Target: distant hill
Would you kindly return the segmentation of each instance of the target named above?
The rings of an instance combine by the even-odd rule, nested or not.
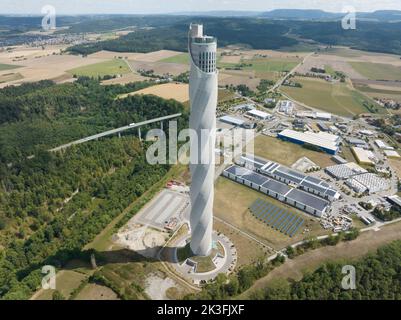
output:
[[[320,20],[329,21],[341,19],[345,14],[341,12],[330,12],[314,9],[278,9],[264,12],[250,11],[237,11],[233,10],[219,11],[191,12],[185,12],[173,13],[170,15],[200,16],[215,17],[256,17],[272,19],[291,20]],[[379,10],[381,11],[369,12],[358,12],[357,17],[364,20],[383,21],[401,21],[401,11],[393,10]]]
[[[259,17],[275,19],[296,20],[336,20],[341,19],[345,14],[340,12],[339,13],[327,12],[322,10],[318,10],[288,9],[279,9],[275,10],[261,13]],[[365,20],[384,21],[401,21],[401,11],[393,10],[380,10],[382,11],[368,12],[356,12],[357,18]]]
[[[173,15],[193,16],[197,16],[218,17],[250,17],[254,16],[255,17],[260,16],[261,11],[244,11],[228,10],[225,10],[221,11],[213,11],[195,12],[197,11],[191,12],[193,11],[185,12],[177,12],[170,14]]]
[[[265,18],[279,19],[294,20],[335,20],[340,18],[345,14],[341,13],[337,13],[327,12],[322,10],[318,10],[310,9],[312,10],[290,9],[279,9],[271,11],[262,13],[258,16]]]

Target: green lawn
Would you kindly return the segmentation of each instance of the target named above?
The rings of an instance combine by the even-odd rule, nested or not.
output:
[[[283,86],[282,85],[281,90],[292,98],[309,106],[325,111],[342,116],[351,117],[363,113],[369,112],[363,105],[364,100],[374,104],[374,102],[357,91],[349,88],[345,83],[331,83],[324,80],[298,77],[293,80],[302,84],[302,88]],[[379,109],[380,112],[384,112],[384,109],[376,105]]]
[[[184,64],[189,65],[190,62],[188,53],[184,53],[177,55],[167,58],[161,60],[160,62],[171,63]]]
[[[335,164],[331,159],[331,155],[324,153],[310,150],[306,149],[299,145],[289,142],[283,141],[280,139],[267,136],[263,135],[260,135],[254,139],[254,154],[263,158],[274,161],[287,166],[291,166],[293,164],[299,159],[304,156],[308,158],[319,166],[323,168]]]
[[[9,70],[20,68],[23,66],[14,65],[6,64],[1,64],[0,62],[0,71]]]
[[[125,74],[131,72],[127,64],[124,60],[118,59],[114,59],[107,61],[103,62],[89,65],[73,69],[68,71],[70,74],[79,76],[98,77],[102,77],[106,75],[112,75]]]
[[[368,95],[373,98],[382,98],[395,100],[401,102],[401,88],[398,90],[388,89],[390,90],[381,89],[377,88],[373,88],[368,85],[362,84],[356,84],[354,85],[357,90],[362,92]]]
[[[349,62],[352,67],[359,73],[363,76],[368,78],[372,80],[401,80],[401,67],[397,67],[392,65],[386,64],[377,63],[361,62]]]

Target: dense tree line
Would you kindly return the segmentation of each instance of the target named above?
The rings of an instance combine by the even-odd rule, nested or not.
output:
[[[80,251],[119,214],[151,187],[158,183],[171,167],[167,165],[149,165],[145,158],[146,142],[141,143],[127,132],[122,138],[112,137],[71,147],[62,152],[51,153],[45,150],[51,147],[102,129],[114,128],[126,124],[180,112],[185,114],[178,120],[179,130],[187,125],[188,117],[183,105],[173,100],[166,100],[153,96],[134,96],[118,99],[117,95],[144,88],[149,83],[137,83],[124,86],[102,86],[98,81],[82,77],[74,83],[57,85],[48,81],[0,90],[0,100],[4,102],[1,125],[0,156],[0,299],[27,299],[39,285],[42,277],[40,270],[43,265],[48,264],[60,267],[70,259],[88,254]],[[18,113],[12,110],[13,105],[17,106]],[[152,126],[142,128],[144,133]],[[77,132],[68,132],[77,127]]]
[[[154,96],[131,96],[124,99],[116,99],[117,95],[138,90],[150,85],[149,81],[134,83],[123,86],[119,85],[103,86],[96,80],[81,78],[74,83],[56,85],[51,82],[23,85],[19,87],[10,87],[0,91],[0,164],[13,163],[40,150],[45,150],[92,134],[160,116],[181,112],[182,105],[177,102],[164,100]]]
[[[249,45],[256,49],[277,49],[286,46],[296,45],[299,42],[284,35],[290,30],[285,23],[273,22],[266,20],[259,20],[243,18],[223,18],[199,17],[196,20],[205,24],[207,33],[217,37],[220,46],[240,43]],[[182,21],[176,22],[172,20],[170,25],[164,26],[149,30],[139,30],[114,40],[103,41],[94,43],[72,46],[68,50],[73,53],[87,55],[102,50],[106,50],[122,52],[149,52],[157,50],[166,49],[186,52],[187,48],[188,27],[194,18],[187,18]]]
[[[322,239],[312,238],[306,240],[301,244],[295,247],[289,246],[286,248],[286,252],[287,256],[291,259],[308,251],[316,249],[320,247],[329,246],[336,246],[339,242],[343,241],[345,242],[355,240],[359,235],[359,229],[354,228],[346,232],[340,232],[336,235],[330,235],[327,237]]]
[[[339,300],[360,299],[369,300],[376,299],[381,300],[386,299],[397,300],[401,300],[401,241],[397,241],[379,249],[376,254],[369,255],[359,261],[350,263],[356,270],[356,289],[352,290],[344,290],[341,285],[344,275],[341,270],[346,263],[329,263],[325,264],[312,273],[306,273],[300,281],[291,283],[285,280],[282,280],[269,287],[254,293],[250,298],[254,299],[304,299],[313,300],[317,299],[328,300]]]
[[[362,50],[401,54],[401,23],[373,22],[360,22],[356,30],[344,30],[341,26],[341,21],[293,21],[247,18],[197,17],[197,21],[205,24],[207,33],[217,37],[221,47],[232,44],[244,44],[256,49],[276,49],[292,47],[299,44],[299,40],[295,39],[294,35],[301,39],[310,39],[323,44],[348,46]],[[154,29],[142,29],[117,39],[73,46],[68,50],[73,53],[87,55],[102,50],[137,52],[147,52],[164,49],[187,51],[187,38],[188,26],[195,18],[181,17],[175,20],[171,19],[163,25],[159,23]],[[287,34],[291,29],[291,35]],[[149,23],[152,23],[150,18]]]
[[[152,166],[146,162],[142,149],[130,138],[106,140],[78,146],[68,150],[65,155],[46,154],[36,157],[27,168],[20,168],[21,172],[17,175],[10,175],[8,183],[14,187],[13,191],[2,195],[7,206],[2,213],[13,227],[18,229],[16,237],[8,233],[9,240],[0,260],[0,296],[7,298],[26,298],[39,284],[40,277],[39,269],[42,265],[50,263],[61,267],[65,261],[78,254],[81,248],[89,242],[115,217],[123,211],[128,205],[161,179],[168,172],[168,166]],[[75,190],[80,190],[67,204],[64,198],[72,195]]]

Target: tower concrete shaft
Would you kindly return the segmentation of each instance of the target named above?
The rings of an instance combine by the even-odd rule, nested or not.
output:
[[[196,137],[191,137],[190,168],[192,179],[190,191],[191,207],[190,219],[191,235],[191,241],[190,246],[193,253],[201,256],[205,256],[209,255],[212,248],[212,233],[214,189],[215,159],[216,124],[216,112],[218,89],[218,75],[216,67],[216,62],[217,42],[215,38],[203,35],[203,25],[191,24],[189,35],[189,51],[191,63],[189,82],[190,106],[190,128],[196,133]]]

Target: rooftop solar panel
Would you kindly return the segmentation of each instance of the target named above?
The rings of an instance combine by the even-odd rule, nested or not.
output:
[[[322,186],[328,188],[330,187],[330,185],[323,181],[319,184]]]
[[[287,195],[287,198],[291,199],[301,204],[306,205],[310,207],[319,211],[324,211],[325,209],[329,204],[329,202],[317,197],[302,191],[296,189],[292,189]]]
[[[239,176],[244,175],[242,174],[252,173],[252,171],[247,169],[243,167],[240,167],[235,165],[228,168],[224,170],[231,174]]]
[[[270,165],[266,171],[270,173],[274,172],[279,166],[280,168],[280,165],[276,163],[273,163],[271,166]]]
[[[329,196],[334,197],[337,193],[338,192],[332,189],[327,189],[326,194]]]
[[[285,184],[272,180],[270,180],[265,183],[262,186],[283,196],[289,192],[292,188],[291,188]]]
[[[321,179],[310,176],[307,176],[305,180],[316,184],[320,184],[322,181]]]
[[[243,175],[242,176],[243,179],[248,180],[248,181],[260,186],[261,185],[269,180],[269,179],[263,176],[256,173],[251,172]]]
[[[277,164],[273,162],[272,162],[265,168],[263,169],[266,171],[268,171],[274,167],[277,167]]]
[[[277,171],[273,173],[275,174],[274,175],[281,178],[292,181],[293,182],[298,184],[301,183],[302,179],[295,177],[291,175],[285,173],[281,171]]]
[[[315,190],[318,192],[322,193],[323,195],[326,192],[327,188],[321,187],[315,184],[309,183],[311,182],[303,181],[301,184],[301,186]]]
[[[246,155],[241,157],[241,160],[245,161],[248,165],[251,165],[259,169],[260,168],[267,164],[267,161],[260,158],[255,157],[251,155]]]
[[[306,175],[303,174],[288,168],[287,168],[283,166],[279,166],[281,167],[277,170],[290,175],[302,180],[302,179],[306,178]]]

